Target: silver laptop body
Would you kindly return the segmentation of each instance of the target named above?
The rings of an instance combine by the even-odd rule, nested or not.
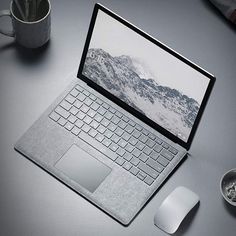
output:
[[[65,90],[19,140],[15,145],[15,149],[31,160],[124,225],[128,225],[148,200],[157,190],[166,178],[170,175],[181,160],[186,156],[204,108],[215,80],[213,76],[104,7],[96,3],[93,13],[77,77],[71,78],[72,82]],[[169,74],[171,70],[179,73],[176,79],[183,75],[183,82],[172,81]],[[166,85],[164,79],[156,78],[166,75]],[[147,58],[149,52],[151,60]]]

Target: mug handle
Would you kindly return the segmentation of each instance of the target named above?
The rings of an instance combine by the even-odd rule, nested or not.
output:
[[[15,34],[14,30],[9,31],[1,29],[0,28],[0,33],[3,34],[7,36],[14,37],[15,35]],[[10,16],[11,18],[11,14],[10,10],[1,10],[0,13],[0,17],[6,16]]]

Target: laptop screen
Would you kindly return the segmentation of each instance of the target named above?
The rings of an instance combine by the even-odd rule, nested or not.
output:
[[[186,143],[187,142],[200,108],[202,102],[210,81],[210,79],[206,76],[146,38],[139,34],[134,30],[103,11],[98,10],[82,70],[82,75],[95,83],[130,106],[143,115]]]

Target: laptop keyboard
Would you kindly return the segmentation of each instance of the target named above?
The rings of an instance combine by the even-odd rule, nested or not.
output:
[[[80,138],[108,157],[114,162],[148,185],[151,185],[158,177],[161,172],[167,167],[170,162],[178,153],[176,149],[143,127],[91,93],[79,85],[76,85],[53,111],[49,116],[52,120],[56,122],[74,135]]]

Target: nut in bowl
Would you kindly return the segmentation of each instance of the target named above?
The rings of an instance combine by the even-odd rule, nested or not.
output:
[[[226,201],[231,205],[234,206],[236,206],[236,169],[233,169],[227,172],[222,176],[220,185],[221,189],[221,193]]]

